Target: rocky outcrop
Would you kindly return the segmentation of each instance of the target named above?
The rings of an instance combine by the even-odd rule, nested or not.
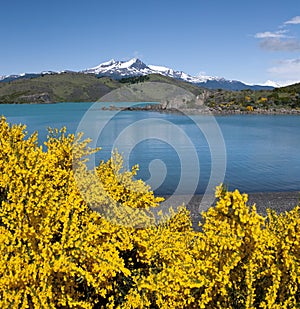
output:
[[[23,95],[18,97],[17,102],[18,103],[50,103],[52,102],[49,93],[45,93],[47,92],[43,93],[42,93],[30,95]]]

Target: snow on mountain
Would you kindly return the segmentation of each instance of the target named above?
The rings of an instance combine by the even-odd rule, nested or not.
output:
[[[151,69],[140,60],[135,58],[134,58],[127,61],[117,61],[113,59],[107,62],[102,63],[99,65],[93,68],[85,70],[82,72],[85,73],[94,74],[106,76],[110,76],[115,77],[115,76],[124,77],[136,76],[141,75],[145,75],[153,73]]]
[[[163,66],[149,65],[148,67],[157,73],[167,76],[183,80],[192,83],[201,83],[206,82],[210,80],[220,80],[223,78],[214,77],[202,74],[200,74],[197,76],[193,76],[186,73],[182,71],[176,71],[172,69]]]
[[[49,71],[42,71],[41,74],[44,75],[48,75],[55,74],[63,72],[64,72],[66,71],[62,71],[60,72],[48,70]],[[36,74],[38,74],[37,72]]]
[[[193,76],[186,73],[182,71],[177,71],[173,69],[163,66],[153,65],[147,65],[137,58],[134,58],[127,61],[117,61],[113,59],[107,62],[105,62],[93,68],[81,72],[87,73],[110,77],[119,79],[121,78],[128,77],[141,76],[151,74],[159,74],[184,81],[195,84],[199,86],[214,89],[240,90],[247,89],[251,88],[256,90],[263,89],[272,89],[274,86],[264,86],[256,85],[252,86],[235,80],[227,80],[223,78],[217,77],[208,76],[204,74],[200,74],[197,76]]]
[[[140,60],[135,58],[125,61],[117,61],[113,59],[107,62],[102,63],[96,67],[85,70],[84,73],[88,73],[100,75],[113,77],[117,76],[122,77],[128,77],[141,75],[154,74],[159,74],[170,77],[178,79],[192,83],[200,83],[205,82],[209,80],[219,80],[219,78],[208,76],[200,75],[195,77],[188,74],[182,71],[177,71],[173,69],[167,67],[154,65],[147,65]]]
[[[276,82],[271,80],[268,80],[264,83],[259,85],[264,86],[268,86],[276,88],[282,87],[282,85]]]
[[[281,86],[271,81],[267,81],[264,85],[248,85],[242,82],[234,80],[228,80],[223,78],[210,76],[201,73],[197,76],[190,75],[182,71],[178,71],[164,66],[152,65],[147,65],[139,59],[133,58],[126,61],[120,61],[112,59],[95,67],[81,71],[79,73],[92,74],[100,76],[106,76],[117,79],[128,77],[142,76],[152,74],[160,74],[169,77],[195,84],[199,86],[214,89],[240,90],[245,89],[252,89],[256,90],[263,89],[270,89]],[[39,73],[25,73],[18,75],[4,76],[0,76],[0,82],[10,81],[15,79],[40,77],[40,75],[53,74],[60,74],[66,72],[72,72],[67,70],[58,72],[46,71]]]
[[[205,76],[201,76],[195,77],[185,73],[186,72],[180,71],[176,71],[174,70],[163,66],[149,65],[148,67],[155,73],[156,73],[174,78],[180,79],[191,83],[195,83],[204,82],[208,80],[209,78]]]
[[[8,79],[11,80],[16,79],[22,76],[22,74],[17,74],[19,75],[15,74],[11,74],[13,75],[6,75],[0,76],[0,81],[4,81]]]
[[[280,83],[281,87],[283,87],[291,85],[300,83],[300,80],[288,80],[284,81],[280,81]]]
[[[164,72],[167,73],[174,70],[171,69],[163,66],[152,65],[148,65],[148,67],[154,71]]]

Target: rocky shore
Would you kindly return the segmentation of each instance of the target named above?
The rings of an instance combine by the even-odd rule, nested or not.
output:
[[[183,107],[183,108],[166,107],[160,104],[150,104],[144,106],[122,107],[118,107],[114,105],[107,107],[102,107],[102,110],[117,110],[140,111],[152,111],[166,113],[191,114],[189,115],[252,115],[300,115],[300,109],[284,108],[274,108],[266,109],[258,108],[251,111],[239,109],[223,109],[220,107],[213,108],[204,106],[200,106],[197,108],[187,108]]]
[[[272,109],[255,109],[252,111],[248,111],[237,109],[233,110],[217,109],[209,108],[208,110],[186,109],[183,110],[184,113],[191,114],[204,114],[209,115],[207,114],[216,115],[241,115],[245,114],[246,115],[278,115],[300,115],[300,110],[296,109],[288,109],[284,108]]]
[[[256,205],[257,211],[260,215],[266,216],[268,208],[274,210],[278,213],[283,213],[283,212],[292,210],[295,206],[299,204],[300,198],[300,192],[295,191],[293,192],[264,192],[252,193],[248,194],[248,205],[251,206],[254,204]],[[194,195],[191,199],[184,196],[177,195],[179,196],[172,196],[172,207],[180,205],[186,201],[189,200],[188,204],[186,206],[190,212],[192,220],[193,226],[195,229],[199,229],[198,223],[201,221],[201,212],[207,210],[210,205],[206,205],[202,200],[204,195]],[[165,204],[168,204],[168,199],[171,200],[169,196],[165,196],[166,200]],[[214,201],[214,196],[210,200]]]

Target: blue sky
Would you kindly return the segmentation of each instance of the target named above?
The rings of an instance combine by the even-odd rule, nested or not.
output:
[[[125,1],[119,0],[102,1],[98,0],[47,0],[2,0],[0,10],[1,31],[0,40],[0,75],[4,75],[27,72],[39,72],[45,70],[80,70],[92,67],[110,59],[125,60],[136,57],[148,64],[162,65],[194,75],[201,73],[239,80],[249,83],[263,83],[268,79],[283,83],[289,83],[300,80],[300,9],[299,0],[276,1],[272,0],[234,1],[198,0],[174,1],[162,0],[140,1],[130,0]]]

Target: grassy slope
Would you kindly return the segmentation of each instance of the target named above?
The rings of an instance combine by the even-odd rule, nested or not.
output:
[[[193,84],[175,79],[165,76],[157,74],[152,74],[150,75],[149,76],[149,81],[152,82],[159,82],[171,84],[177,86],[186,90],[194,94],[194,95],[198,95],[202,93],[203,92],[203,88],[201,88]]]
[[[108,78],[96,78],[95,76],[76,73],[62,73],[64,74],[45,75],[41,77],[30,79],[26,79],[18,80],[7,83],[0,83],[0,103],[23,103],[35,99],[31,97],[43,94],[43,95],[47,95],[47,102],[66,102],[70,101],[74,102],[79,101],[95,101],[112,90],[119,87],[119,83]],[[36,99],[38,103],[40,99]]]
[[[119,81],[106,77],[98,78],[93,75],[78,73],[69,73],[46,75],[37,78],[16,80],[11,82],[6,82],[0,83],[0,103],[28,103],[33,102],[37,103],[42,102],[46,103],[55,102],[77,102],[96,101],[106,94],[113,90],[132,83],[132,80],[128,79],[124,79],[122,83]],[[146,81],[153,82],[160,82],[175,85],[191,92],[196,95],[202,92],[201,88],[191,84],[156,74],[148,76]],[[135,80],[135,83],[140,81]]]
[[[275,89],[276,92],[296,92],[300,93],[300,83],[296,83],[298,84],[295,84],[288,86],[280,88]]]
[[[0,83],[0,103],[39,103],[62,102],[91,102],[96,101],[106,94],[125,85],[138,83],[149,82],[167,83],[179,87],[196,95],[203,93],[204,89],[195,85],[168,77],[157,74],[148,75],[148,76],[124,79],[120,81],[106,77],[98,78],[95,75],[89,74],[66,72],[61,74],[45,75],[37,78],[16,80],[11,82],[4,82]],[[297,84],[272,90],[258,91],[245,90],[243,91],[232,91],[220,90],[210,91],[206,90],[206,94],[210,94],[206,100],[206,104],[211,107],[216,107],[224,109],[245,109],[249,104],[255,108],[289,107],[300,108],[300,84]],[[262,98],[267,99],[262,102]]]

